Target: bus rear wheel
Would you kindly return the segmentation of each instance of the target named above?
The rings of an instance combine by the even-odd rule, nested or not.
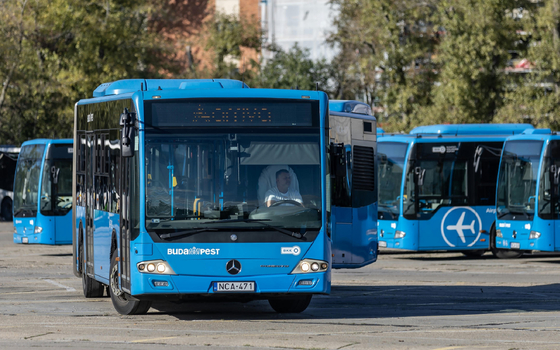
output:
[[[514,251],[498,249],[493,249],[492,252],[497,258],[504,259],[515,259],[521,257],[524,253],[519,251]]]
[[[278,313],[300,313],[304,311],[308,306],[312,298],[312,295],[307,295],[303,296],[298,296],[278,298],[272,298],[268,300],[271,307]]]
[[[115,250],[112,254],[111,258],[110,283],[109,288],[108,288],[113,305],[115,309],[119,314],[126,315],[137,315],[146,314],[150,308],[152,303],[151,301],[131,300],[127,298],[126,294],[118,288],[118,265],[116,260],[117,256],[117,251]]]
[[[103,284],[93,279],[88,276],[84,269],[82,273],[82,281],[83,293],[86,298],[90,298],[103,297],[104,289],[105,289]]]

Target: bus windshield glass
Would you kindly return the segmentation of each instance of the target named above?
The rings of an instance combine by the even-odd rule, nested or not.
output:
[[[468,204],[468,195],[467,166],[468,158],[460,156],[461,142],[451,143],[416,143],[407,166],[407,177],[405,185],[405,195],[403,199],[403,215],[416,219],[430,218],[440,206],[452,206]]]
[[[379,174],[379,211],[378,213],[379,219],[392,220],[397,220],[400,210],[400,195],[404,167],[405,163],[406,152],[408,147],[408,143],[386,142],[380,142],[378,145],[378,158],[379,164],[378,168]]]
[[[532,220],[534,215],[536,199],[536,187],[540,157],[543,143],[542,141],[510,141],[505,144],[499,171],[497,203],[497,217],[504,220],[508,219],[517,220]]]
[[[62,216],[67,214],[72,208],[72,164],[73,148],[72,144],[51,144],[43,166],[40,206],[41,214],[48,216]]]
[[[41,166],[45,145],[39,144],[22,146],[18,161],[14,190],[14,194],[13,209],[15,217],[33,217],[37,215],[39,182],[41,171]]]
[[[223,240],[224,232],[228,232],[227,238],[238,234],[239,241],[268,242],[295,240],[288,233],[296,232],[308,240],[314,239],[321,228],[321,178],[319,129],[306,128],[296,134],[285,128],[238,133],[213,132],[212,128],[193,133],[175,131],[147,130],[145,141],[145,187],[146,199],[145,206],[146,226],[152,237],[177,242],[209,242]]]
[[[539,216],[543,219],[558,219],[560,212],[560,140],[551,140],[547,146],[543,159],[543,162],[541,170],[538,201],[539,211]]]

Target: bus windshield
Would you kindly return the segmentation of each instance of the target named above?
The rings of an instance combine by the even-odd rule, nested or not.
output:
[[[451,143],[416,143],[407,166],[407,176],[405,186],[405,195],[403,199],[403,214],[414,219],[431,217],[436,210],[443,206],[463,205],[468,203],[468,195],[467,166],[468,158],[460,156],[461,143],[455,142]]]
[[[539,211],[539,216],[543,219],[558,219],[560,212],[560,141],[556,140],[551,140],[547,146],[543,159],[543,164],[541,170],[538,201]]]
[[[497,203],[497,217],[501,219],[524,220],[532,220],[534,215],[536,198],[535,196],[540,157],[543,143],[542,141],[510,141],[505,144],[499,171]]]
[[[297,232],[309,240],[315,238],[321,227],[321,179],[319,130],[315,133],[281,133],[276,128],[275,132],[229,133],[208,132],[192,134],[174,132],[146,131],[145,159],[146,227],[150,234],[173,241],[205,242],[216,239],[215,233],[242,231],[248,241],[266,242],[290,239],[286,232]],[[278,192],[283,192],[287,199],[280,199]],[[288,180],[287,191],[279,191],[285,185]]]
[[[22,147],[18,160],[14,190],[14,194],[13,209],[15,217],[33,217],[37,215],[38,199],[39,181],[41,170],[41,166],[45,145],[39,144],[35,144]]]
[[[67,214],[72,208],[72,164],[73,148],[72,144],[52,144],[49,148],[47,156],[44,162],[41,189],[41,199],[40,208],[41,214],[48,216],[62,216]]]
[[[379,219],[392,220],[396,220],[400,212],[400,194],[406,154],[408,143],[386,142],[380,142],[378,145],[378,157],[379,165],[378,169],[379,173],[378,177],[379,181],[379,210],[378,215]]]

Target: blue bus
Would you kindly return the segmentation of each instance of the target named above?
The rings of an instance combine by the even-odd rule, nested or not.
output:
[[[13,188],[15,171],[18,157],[20,151],[20,147],[9,145],[0,145],[0,215],[7,221],[11,221],[12,219]]]
[[[16,167],[14,185],[13,217],[14,229],[13,243],[34,244],[72,244],[71,230],[72,224],[72,171],[73,147],[71,139],[54,140],[48,139],[35,139],[22,144]]]
[[[81,100],[75,106],[73,196],[75,204],[73,232],[73,273],[82,279],[84,297],[101,297],[106,287],[116,311],[122,314],[144,314],[155,300],[174,301],[228,299],[247,301],[264,298],[276,312],[303,312],[314,294],[329,294],[333,263],[331,238],[338,234],[332,207],[349,208],[347,215],[358,214],[349,222],[358,234],[349,253],[364,258],[338,262],[338,267],[364,265],[377,259],[377,237],[370,229],[364,230],[363,221],[372,224],[376,193],[370,182],[374,179],[375,145],[353,128],[351,136],[330,144],[327,95],[318,91],[251,89],[241,82],[230,80],[158,80],[130,79],[101,84],[93,93],[93,98]],[[347,169],[352,181],[331,176],[331,163]],[[365,116],[354,126],[374,130],[371,117]],[[343,203],[331,199],[331,192],[346,191]],[[348,142],[354,147],[351,153],[344,152]]]
[[[468,256],[482,255],[489,247],[489,232],[495,216],[495,204],[496,182],[501,151],[504,141],[510,135],[517,134],[532,126],[525,124],[504,124],[498,125],[473,124],[469,125],[437,125],[416,127],[408,135],[382,135],[378,143],[379,215],[379,247],[419,251],[434,250],[459,251]]]
[[[499,172],[496,209],[496,222],[491,231],[492,247],[498,257],[505,258],[518,258],[525,252],[540,251],[552,252],[560,249],[560,135],[548,129],[528,129],[521,135],[511,136],[506,140],[502,154]]]
[[[332,262],[333,268],[357,268],[370,263],[376,259],[378,247],[377,230],[377,188],[375,178],[376,168],[375,156],[377,149],[377,133],[376,120],[372,115],[371,107],[366,103],[350,100],[329,100],[329,110],[331,169],[332,188],[331,201],[332,241]]]

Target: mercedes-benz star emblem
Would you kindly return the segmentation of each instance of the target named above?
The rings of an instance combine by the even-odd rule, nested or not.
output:
[[[234,275],[238,274],[241,270],[241,264],[239,261],[235,260],[231,260],[226,264],[226,268],[227,272],[233,275]]]

